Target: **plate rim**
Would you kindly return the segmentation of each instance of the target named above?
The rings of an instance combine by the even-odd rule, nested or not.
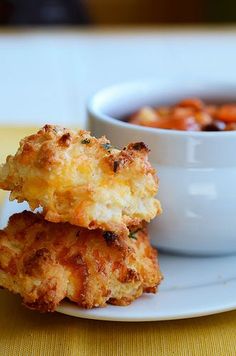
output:
[[[163,321],[180,320],[196,318],[207,316],[221,314],[219,313],[229,312],[235,310],[236,310],[236,301],[234,305],[228,307],[216,309],[209,310],[205,312],[198,312],[190,314],[188,313],[180,315],[175,315],[159,317],[134,318],[134,317],[129,318],[128,316],[127,318],[121,317],[122,318],[116,317],[117,318],[106,316],[99,316],[91,314],[86,314],[76,315],[69,311],[63,309],[66,308],[66,304],[73,304],[71,303],[63,302],[62,305],[57,308],[56,311],[57,312],[61,314],[70,316],[78,318],[90,320],[120,322],[142,322]],[[77,308],[76,305],[75,308]]]

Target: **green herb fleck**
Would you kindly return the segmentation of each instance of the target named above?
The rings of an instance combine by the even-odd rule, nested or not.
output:
[[[130,232],[129,234],[129,238],[137,240],[136,233],[134,232]]]
[[[90,142],[90,140],[86,138],[87,139],[83,139],[81,142],[81,144],[89,144]]]
[[[143,229],[139,228],[138,229],[134,231],[130,231],[129,234],[129,238],[137,240],[137,238],[136,234],[141,230]]]

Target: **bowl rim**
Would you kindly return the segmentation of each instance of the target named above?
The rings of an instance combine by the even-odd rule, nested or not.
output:
[[[101,108],[101,103],[99,106],[99,101],[109,92],[117,90],[124,88],[132,90],[139,88],[151,86],[154,87],[158,87],[159,83],[158,81],[150,80],[137,80],[133,81],[123,82],[104,87],[97,91],[92,95],[89,98],[87,102],[87,112],[98,120],[117,126],[126,128],[131,129],[137,131],[148,132],[152,134],[159,134],[163,135],[185,137],[207,138],[220,137],[218,138],[235,137],[236,139],[236,130],[228,131],[186,131],[165,129],[148,127],[143,126],[129,123],[115,118],[103,112]],[[217,82],[206,82],[198,81],[200,82],[189,83],[185,83],[192,88],[204,85],[209,87],[216,86]],[[218,85],[234,85],[236,91],[236,83],[228,82],[218,83]],[[166,81],[165,84],[170,84],[170,81]]]

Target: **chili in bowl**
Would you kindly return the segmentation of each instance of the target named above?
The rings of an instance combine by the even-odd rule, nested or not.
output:
[[[164,106],[152,107],[148,106],[140,108],[137,112],[128,117],[128,123],[155,128],[186,131],[227,131],[236,130],[236,103],[219,105],[213,104],[207,104],[202,100],[198,98],[189,98],[182,100],[173,106]]]

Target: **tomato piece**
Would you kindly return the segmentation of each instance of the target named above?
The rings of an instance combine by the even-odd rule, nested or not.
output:
[[[186,107],[191,108],[196,110],[200,110],[204,108],[204,104],[203,101],[197,98],[189,98],[185,99],[181,101],[177,104],[177,106],[182,107]]]
[[[186,117],[171,117],[163,118],[157,121],[155,127],[164,129],[168,129],[186,131],[199,131],[200,129],[200,127],[196,121],[194,117],[190,116]]]
[[[221,120],[225,122],[236,122],[236,104],[226,104],[228,105],[224,105],[219,108],[216,113],[216,117],[220,120]]]

